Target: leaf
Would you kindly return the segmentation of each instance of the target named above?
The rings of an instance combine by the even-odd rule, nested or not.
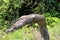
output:
[[[9,0],[2,0],[6,3],[9,3]]]

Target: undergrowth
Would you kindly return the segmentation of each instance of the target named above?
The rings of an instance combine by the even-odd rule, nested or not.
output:
[[[40,40],[39,32],[37,27],[31,27],[31,26],[29,28],[27,27],[28,25],[25,25],[24,27],[19,29],[15,31],[10,33],[5,33],[5,32],[3,32],[3,30],[0,30],[0,40]],[[50,36],[50,40],[60,40],[60,22],[59,21],[60,19],[56,18],[56,17],[50,17],[50,18],[46,17],[46,20],[49,20],[47,21],[47,28],[48,28],[48,31]],[[39,26],[36,23],[35,26]],[[51,19],[51,18],[53,18]],[[49,22],[50,22],[50,23]],[[48,23],[49,23],[49,24]]]

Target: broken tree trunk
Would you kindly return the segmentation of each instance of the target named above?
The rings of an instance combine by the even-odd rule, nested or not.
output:
[[[21,18],[18,18],[14,24],[10,29],[6,30],[6,32],[10,32],[15,31],[15,30],[20,28],[29,23],[35,22],[33,23],[38,23],[39,26],[39,30],[41,34],[41,37],[45,40],[50,40],[49,37],[48,31],[46,27],[46,24],[45,17],[41,15],[37,14],[28,14],[30,15],[26,15],[19,17]]]

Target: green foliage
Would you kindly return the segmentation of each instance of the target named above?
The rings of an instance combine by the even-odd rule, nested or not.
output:
[[[58,1],[56,0],[45,0],[45,10],[46,12],[50,12],[51,15],[56,17],[60,17],[59,14],[60,16],[60,11],[59,13],[60,9],[59,11],[60,7],[60,4],[59,6],[60,2],[59,0]]]
[[[0,39],[3,40],[33,40],[34,36],[34,30],[38,30],[37,29],[32,27],[26,28],[26,26],[24,27],[23,28],[16,31],[12,33],[9,33],[7,34],[1,31],[0,32]],[[2,36],[2,37],[1,38],[1,36]]]
[[[8,21],[8,22],[11,26],[11,22],[18,18],[19,17],[24,14],[37,13],[41,14],[40,13],[42,14],[43,12],[45,15],[49,15],[55,17],[60,17],[59,15],[60,15],[59,11],[60,7],[60,3],[56,0],[39,0],[41,1],[37,0],[0,0],[0,19],[4,21]],[[45,12],[48,12],[50,14],[45,14]],[[2,21],[1,24],[2,26]],[[3,23],[3,25],[4,25],[4,24]]]
[[[9,33],[9,34],[7,34],[3,32],[5,30],[10,27],[11,24],[12,25],[13,24],[13,21],[22,15],[24,14],[30,14],[30,13],[39,13],[40,14],[40,13],[43,14],[46,17],[46,23],[51,36],[50,37],[51,37],[51,40],[59,40],[59,37],[60,37],[60,25],[59,25],[60,23],[59,22],[60,22],[60,19],[59,18],[60,18],[60,1],[59,0],[0,0],[0,29],[3,31],[0,31],[0,40],[17,40],[18,39],[18,40],[32,40],[33,39],[33,33],[29,31],[31,31],[31,29],[34,30],[35,29],[30,27],[30,28],[23,28],[16,31],[17,32]],[[36,26],[35,24],[34,26]],[[51,32],[53,32],[51,33]],[[26,26],[27,27],[27,26]],[[19,35],[18,35],[19,34]],[[56,35],[57,35],[57,36]],[[59,35],[59,36],[58,36]],[[55,36],[56,36],[56,37]],[[28,38],[27,38],[28,37]],[[58,37],[58,38],[57,38]]]
[[[59,24],[59,21],[60,19],[55,17],[46,17],[46,19],[47,23],[46,21],[47,25],[50,25],[52,27],[56,25],[58,22]]]
[[[51,40],[60,40],[59,36],[60,38],[60,22],[58,23],[53,27],[51,28],[48,24],[47,26],[49,31],[50,37]]]
[[[37,29],[38,28],[34,28],[30,26],[28,29],[26,24],[24,27],[14,32],[10,33],[7,34],[0,30],[0,39],[3,40],[33,40],[35,35],[39,35],[34,33],[38,31],[36,31]],[[60,35],[60,23],[56,23],[58,24],[51,28],[48,24],[47,27],[50,35],[50,39],[53,40],[59,40],[60,38],[59,39]],[[40,36],[35,36],[38,37]]]
[[[46,14],[42,14],[46,17],[46,24],[52,27],[56,25],[58,22],[59,24],[59,21],[60,19],[56,17],[52,17],[50,13],[44,13]]]

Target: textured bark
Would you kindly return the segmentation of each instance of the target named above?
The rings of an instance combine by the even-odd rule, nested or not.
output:
[[[15,24],[9,29],[5,31],[7,32],[11,32],[14,31],[19,28],[20,28],[29,23],[35,22],[33,23],[38,23],[39,27],[39,30],[41,34],[41,37],[45,40],[50,40],[49,37],[48,31],[46,27],[46,24],[45,17],[41,15],[37,14],[28,14],[30,15],[26,15],[22,16],[16,20]]]

